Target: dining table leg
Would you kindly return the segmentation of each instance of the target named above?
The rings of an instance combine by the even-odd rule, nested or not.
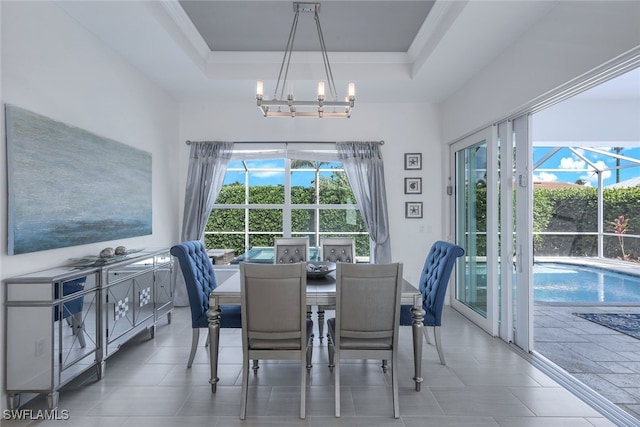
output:
[[[414,297],[414,304],[411,310],[412,320],[412,332],[414,356],[414,369],[415,375],[413,379],[415,383],[415,390],[420,391],[423,380],[421,372],[422,362],[423,322],[425,312],[422,307],[422,297],[420,295]]]
[[[220,322],[221,310],[220,310],[217,297],[213,295],[209,297],[209,310],[207,311],[209,335],[210,368],[211,376],[209,382],[211,385],[211,389],[212,393],[216,393],[217,385],[219,379],[217,375],[219,347]]]

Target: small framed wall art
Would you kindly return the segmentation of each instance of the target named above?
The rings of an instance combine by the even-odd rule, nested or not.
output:
[[[408,177],[404,179],[404,194],[422,194],[422,178],[418,177]]]
[[[409,219],[418,218],[422,218],[423,216],[423,202],[406,202],[405,205],[405,218],[411,218]]]
[[[422,170],[422,153],[405,153],[404,158],[404,170]]]

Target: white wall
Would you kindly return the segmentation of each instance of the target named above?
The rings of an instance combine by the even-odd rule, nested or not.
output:
[[[434,241],[446,237],[442,228],[442,201],[446,199],[442,181],[442,148],[439,131],[437,110],[432,105],[418,104],[395,104],[391,105],[357,104],[350,119],[268,118],[263,117],[254,103],[232,104],[212,103],[206,104],[189,103],[181,106],[180,117],[181,152],[180,163],[186,169],[189,147],[183,143],[187,140],[271,141],[313,141],[384,140],[385,144],[381,148],[384,157],[392,253],[393,261],[404,262],[404,275],[408,280],[417,282],[428,250]],[[404,171],[404,154],[408,152],[423,152],[423,169],[419,171]],[[405,201],[424,201],[424,219],[404,219]],[[423,194],[419,196],[404,195],[404,177],[423,177]],[[180,206],[183,202],[186,170],[180,170]]]
[[[4,2],[0,3],[1,17],[1,99],[3,104],[8,103],[152,153],[153,171],[153,234],[149,236],[11,256],[7,255],[6,203],[7,197],[6,173],[0,174],[3,207],[0,211],[0,239],[2,246],[0,257],[0,279],[24,273],[48,268],[65,263],[68,258],[98,254],[101,248],[121,244],[130,248],[163,247],[178,241],[179,233],[175,156],[178,151],[178,108],[175,102],[133,68],[125,63],[50,2]],[[1,170],[6,170],[6,147],[4,117],[2,112],[0,155]],[[4,384],[4,340],[0,340],[0,384]],[[3,390],[0,399],[0,408],[6,408],[6,397]],[[0,306],[4,307],[5,289],[1,289]],[[0,316],[0,322],[4,322],[4,316]]]
[[[507,49],[494,61],[442,105],[443,119],[441,123],[443,141],[449,142],[507,116],[536,99],[587,72],[640,45],[640,1],[560,1],[553,10],[536,25],[525,33],[518,42]]]
[[[581,100],[570,99],[538,112],[533,117],[532,135],[534,143],[543,141],[554,142],[580,143],[594,141],[600,146],[605,145],[636,146],[640,144],[640,100],[633,99],[619,100],[595,100],[591,99]]]

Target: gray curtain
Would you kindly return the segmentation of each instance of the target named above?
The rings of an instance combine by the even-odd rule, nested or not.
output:
[[[203,240],[206,224],[216,199],[222,187],[228,164],[233,151],[233,142],[224,142],[201,141],[197,142],[190,142],[191,146],[185,193],[185,200],[181,241],[196,240]],[[174,295],[174,305],[189,305],[184,279],[181,274],[176,275],[176,287]]]
[[[392,263],[388,216],[383,161],[379,142],[337,142],[336,146],[340,160],[341,160],[358,205],[365,222],[372,241],[372,263]]]

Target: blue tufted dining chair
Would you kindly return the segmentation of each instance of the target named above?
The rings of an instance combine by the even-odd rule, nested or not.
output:
[[[172,247],[170,253],[178,259],[185,282],[191,311],[192,325],[192,343],[187,368],[191,367],[197,350],[200,328],[208,328],[207,312],[209,308],[209,293],[218,286],[213,265],[202,242],[198,240],[182,242]],[[220,328],[241,328],[241,306],[225,305],[220,307],[222,312]]]
[[[433,327],[435,344],[442,365],[446,364],[442,347],[440,328],[445,295],[450,276],[457,258],[464,255],[464,249],[457,245],[443,241],[436,241],[432,246],[427,256],[420,279],[419,288],[422,295],[422,307],[425,312],[423,326]],[[400,325],[412,326],[411,305],[402,305],[401,310]],[[430,343],[428,329],[424,328],[425,339]]]

